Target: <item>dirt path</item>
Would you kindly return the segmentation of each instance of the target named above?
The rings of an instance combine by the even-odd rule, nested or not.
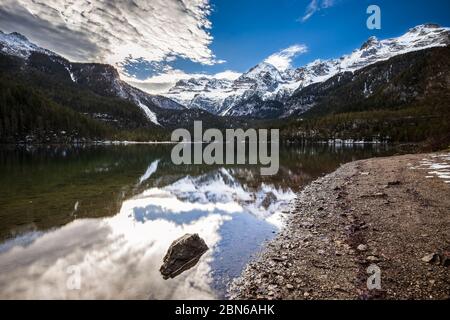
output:
[[[242,276],[231,287],[231,298],[240,299],[450,299],[449,253],[450,249],[450,153],[412,155],[364,160],[346,164],[333,173],[314,182],[301,193],[295,203],[295,208],[289,216],[287,226],[276,239],[269,243],[260,257],[248,265]],[[368,289],[367,280],[370,275],[367,271],[368,266],[380,270],[381,289]]]

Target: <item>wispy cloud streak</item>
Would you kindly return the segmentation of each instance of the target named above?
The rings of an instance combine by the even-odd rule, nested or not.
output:
[[[298,19],[302,22],[304,22],[311,18],[315,13],[323,9],[326,9],[331,7],[335,4],[335,0],[311,0],[311,1],[308,5],[303,16]]]

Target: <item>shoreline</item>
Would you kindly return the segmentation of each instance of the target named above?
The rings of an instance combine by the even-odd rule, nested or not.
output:
[[[163,144],[175,144],[178,142],[168,141],[138,141],[116,140],[112,141],[108,140],[100,140],[96,141],[82,142],[58,143],[0,143],[0,146],[13,146],[17,147],[38,146],[57,146],[61,145],[74,146],[80,146],[89,145],[96,146],[103,145],[107,146],[112,145],[140,145]]]
[[[345,164],[332,173],[315,181],[300,192],[293,204],[291,212],[287,214],[286,225],[274,239],[268,242],[259,255],[247,265],[240,277],[231,284],[229,294],[231,299],[450,299],[450,215],[450,175],[450,153],[419,154],[367,159]],[[367,282],[369,277],[368,268],[375,266],[380,272],[381,289],[368,289]]]

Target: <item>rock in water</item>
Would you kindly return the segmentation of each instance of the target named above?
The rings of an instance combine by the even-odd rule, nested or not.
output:
[[[196,265],[201,257],[208,249],[208,247],[203,239],[197,234],[186,234],[172,243],[167,252],[163,260],[163,264],[160,269],[160,271],[164,279],[173,278]]]
[[[270,193],[267,193],[261,204],[266,210],[271,206],[269,205],[271,205],[276,202],[277,198],[273,192],[268,192]]]

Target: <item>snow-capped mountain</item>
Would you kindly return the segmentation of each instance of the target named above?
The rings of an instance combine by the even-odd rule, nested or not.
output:
[[[10,33],[6,34],[0,30],[0,51],[6,54],[17,56],[26,59],[30,56],[32,52],[37,52],[45,54],[51,56],[59,56],[49,50],[42,48],[30,42],[26,37],[19,33],[15,32]]]
[[[291,116],[306,118],[357,112],[370,112],[374,110],[397,110],[401,108],[418,108],[427,106],[422,115],[426,115],[435,105],[447,107],[450,96],[449,62],[450,52],[450,46],[438,47],[405,53],[352,72],[345,72],[337,74],[326,81],[313,84],[295,91],[278,112],[277,117],[284,117]]]
[[[233,81],[225,79],[219,79],[204,77],[178,81],[175,86],[170,89],[166,96],[189,108],[200,108],[215,114],[224,115],[234,115],[231,109],[241,102],[252,97],[256,94],[267,99],[277,94],[281,85],[288,87],[297,79],[297,74],[295,70],[289,70],[282,72],[269,63],[262,62],[251,69]],[[294,86],[293,91],[298,87]]]
[[[235,116],[252,116],[257,118],[264,117],[260,115],[255,101],[274,101],[284,103],[295,91],[306,87],[312,84],[323,82],[340,73],[349,72],[354,72],[377,62],[384,61],[398,55],[434,47],[446,46],[450,44],[450,28],[446,28],[433,24],[424,24],[413,28],[400,37],[382,40],[372,37],[367,40],[362,46],[351,53],[336,59],[322,60],[317,60],[297,69],[279,70],[267,62],[263,62],[254,67],[234,81],[209,78],[193,79],[180,81],[164,95],[189,108],[195,107],[204,109],[215,114]]]
[[[315,104],[299,103],[310,98],[292,100],[293,94],[314,84],[323,83],[337,75],[358,71],[378,62],[384,61],[409,52],[450,45],[450,29],[431,24],[424,24],[411,29],[400,37],[382,40],[371,37],[358,49],[337,59],[317,60],[297,69],[280,70],[265,61],[260,63],[234,80],[216,78],[208,76],[179,81],[163,96],[150,95],[121,80],[118,72],[113,66],[95,63],[73,63],[53,52],[35,45],[19,33],[6,34],[0,31],[0,53],[21,58],[25,66],[36,68],[45,73],[56,74],[70,83],[90,90],[102,96],[118,98],[132,102],[149,122],[157,125],[168,126],[182,123],[185,115],[190,119],[196,119],[200,116],[209,116],[207,112],[222,116],[239,116],[255,118],[274,118],[306,111]]]
[[[121,79],[116,69],[112,65],[93,63],[74,63],[49,50],[42,48],[31,42],[24,36],[15,32],[7,34],[0,31],[0,52],[4,54],[18,57],[27,61],[28,65],[41,69],[43,71],[50,69],[54,71],[59,69],[59,73],[65,73],[73,83],[88,87],[98,94],[106,96],[111,96],[121,98],[130,101],[140,108],[149,121],[156,125],[160,125],[158,121],[156,108],[182,110],[186,108],[167,97],[152,95],[148,94],[130,85]],[[43,56],[39,58],[35,56],[40,54]]]
[[[166,96],[189,108],[200,108],[216,114],[220,114],[222,104],[217,103],[218,99],[224,100],[232,93],[234,93],[232,86],[233,82],[225,79],[217,79],[204,77],[202,78],[194,78],[187,80],[179,80],[174,87],[170,89],[169,93]]]

